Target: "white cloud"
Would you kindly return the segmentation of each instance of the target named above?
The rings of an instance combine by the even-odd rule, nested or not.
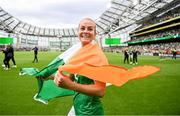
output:
[[[73,27],[78,24],[79,21],[84,17],[92,17],[93,19],[97,19],[106,9],[109,0],[0,0],[0,6],[6,11],[15,17],[22,21],[36,26],[52,28],[62,28]]]

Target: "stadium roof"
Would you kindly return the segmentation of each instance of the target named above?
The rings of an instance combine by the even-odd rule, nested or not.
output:
[[[98,28],[98,32],[100,33],[103,32],[107,33],[111,32],[115,32],[116,30],[120,30],[130,26],[130,25],[135,24],[146,17],[150,16],[153,13],[161,9],[166,5],[169,5],[174,0],[112,0],[111,3],[111,7],[104,12],[99,18],[97,21]]]
[[[129,26],[135,24],[146,17],[150,16],[153,13],[159,10],[165,6],[177,0],[111,0],[111,5],[96,21],[97,26],[97,30],[99,34],[106,34],[114,32],[118,30],[120,30]],[[44,28],[29,24],[27,23],[29,22],[23,22],[19,19],[16,18],[7,12],[5,11],[0,7],[0,30],[3,30],[9,33],[16,33],[26,35],[44,36],[47,37],[77,37],[77,28],[62,29]]]

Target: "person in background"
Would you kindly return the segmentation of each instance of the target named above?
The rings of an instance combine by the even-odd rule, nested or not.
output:
[[[172,50],[172,56],[173,54],[172,58],[173,60],[173,58],[176,59],[176,56],[177,52],[175,48]]]
[[[31,50],[34,50],[34,57],[33,64],[36,60],[36,64],[38,61],[38,56],[37,58],[38,52],[38,48],[36,46]]]
[[[128,52],[129,54],[130,65],[131,64],[133,64],[133,52],[131,47]]]
[[[138,52],[135,48],[132,53],[133,53],[133,65],[137,65],[138,63],[137,56],[138,58]]]
[[[16,68],[17,67],[16,64],[14,56],[14,49],[12,45],[11,44],[9,49],[11,50],[9,50],[12,54],[11,61],[12,59],[13,65],[12,67]]]
[[[3,52],[5,55],[5,59],[3,61],[5,65],[4,70],[9,70],[10,68],[10,66],[9,62],[12,57],[12,53],[10,47],[10,45],[5,46],[5,49],[3,51]]]
[[[129,65],[129,56],[128,49],[125,49],[124,52],[124,63],[126,63],[126,61]]]
[[[5,70],[6,67],[6,63],[7,55],[7,45],[5,45],[4,49],[2,49],[3,54],[4,52],[4,57],[2,66]]]

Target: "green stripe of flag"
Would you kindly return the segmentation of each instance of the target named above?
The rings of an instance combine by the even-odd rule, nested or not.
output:
[[[49,100],[56,97],[60,97],[64,96],[73,95],[74,93],[74,91],[65,89],[58,87],[54,84],[53,80],[44,81],[37,77],[40,77],[48,77],[56,73],[58,69],[58,67],[64,65],[75,53],[81,48],[81,44],[79,43],[78,43],[67,50],[52,61],[50,62],[48,66],[39,71],[35,68],[22,68],[20,71],[20,75],[29,74],[27,75],[32,75],[36,77],[38,82],[38,92],[34,97],[34,99],[43,103],[47,104]]]

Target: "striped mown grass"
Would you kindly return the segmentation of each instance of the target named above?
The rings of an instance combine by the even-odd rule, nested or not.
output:
[[[174,60],[167,58],[163,60],[160,60],[159,57],[147,56],[139,56],[139,65],[154,65],[160,67],[161,71],[157,73],[146,78],[134,81],[131,81],[121,87],[117,87],[113,86],[107,87],[106,94],[102,100],[104,107],[106,115],[165,115],[176,115],[180,114],[180,73],[179,69],[180,65],[180,59]],[[33,97],[37,91],[37,84],[36,79],[30,76],[20,76],[18,75],[20,67],[35,67],[40,69],[47,65],[47,64],[59,54],[58,52],[39,52],[38,57],[40,62],[36,63],[32,63],[33,57],[33,51],[29,52],[15,52],[15,57],[17,64],[17,68],[12,68],[6,71],[0,68],[0,115],[66,115],[70,109],[72,105],[72,96],[66,97],[56,98],[51,100],[48,105],[42,104],[33,100]],[[134,67],[133,65],[123,64],[123,56],[120,54],[106,53],[109,60],[110,64],[122,66],[129,68]],[[0,60],[2,61],[4,57],[3,54],[0,54]]]

